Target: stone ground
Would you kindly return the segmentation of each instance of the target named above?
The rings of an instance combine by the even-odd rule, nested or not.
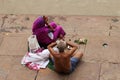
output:
[[[95,15],[112,16],[120,16],[120,0],[28,0],[30,1],[26,0],[22,1],[23,0],[0,0],[0,14],[12,14],[10,13],[17,14],[40,14],[53,15],[57,14],[55,15]]]
[[[120,80],[120,53],[119,55],[120,43],[120,17],[104,16],[52,16],[48,15],[50,21],[55,21],[55,22],[63,27],[67,34],[66,36],[66,40],[70,40],[70,38],[72,42],[76,39],[83,38],[87,38],[88,40],[87,44],[85,45],[80,45],[79,44],[80,48],[78,51],[84,52],[84,56],[81,62],[78,66],[74,72],[69,75],[62,75],[50,70],[51,69],[45,68],[47,69],[41,69],[38,71],[32,71],[25,67],[20,64],[22,58],[25,54],[27,51],[27,39],[31,34],[32,22],[40,15],[16,15],[12,14],[2,15],[1,13],[0,18],[0,68],[0,80]],[[108,45],[103,45],[106,44]]]

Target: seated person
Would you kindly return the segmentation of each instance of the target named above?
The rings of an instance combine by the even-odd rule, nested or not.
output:
[[[61,41],[57,44],[58,43],[54,42],[48,45],[48,51],[49,49],[51,56],[52,54],[53,59],[52,57],[54,63],[55,69],[56,72],[63,73],[69,73],[73,71],[76,67],[76,66],[81,58],[82,58],[83,54],[81,53],[73,53],[76,51],[77,47],[76,45],[69,42]],[[57,47],[59,51],[59,53],[54,51],[53,48],[55,46],[57,45]],[[71,49],[67,51],[67,49],[65,52],[66,45],[71,46],[69,47],[73,47]]]
[[[64,31],[61,26],[56,25],[55,22],[50,22],[52,23],[48,24],[48,18],[45,16],[40,17],[42,16],[38,17],[40,18],[36,18],[38,19],[34,21],[36,22],[33,23],[32,31],[34,35],[36,35],[38,42],[39,43],[41,47],[47,48],[47,47],[50,43],[55,41],[59,38],[62,38],[63,39],[66,33]],[[48,34],[51,32],[53,36],[53,38],[51,38]]]

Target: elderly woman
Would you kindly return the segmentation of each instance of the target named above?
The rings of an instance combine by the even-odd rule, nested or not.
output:
[[[53,22],[52,21],[49,25],[47,21],[49,20],[48,19],[48,18],[44,16],[41,16],[37,18],[33,24],[33,26],[32,31],[34,35],[36,35],[38,42],[39,43],[41,47],[47,48],[47,47],[51,42],[55,42],[58,38],[63,39],[66,33],[64,31],[61,26],[55,24],[57,23]]]

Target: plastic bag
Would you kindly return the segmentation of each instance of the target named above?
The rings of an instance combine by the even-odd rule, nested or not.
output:
[[[38,50],[40,48],[41,48],[39,44],[38,43],[36,36],[37,35],[32,35],[28,38],[28,42],[29,50],[31,53],[35,53],[37,49]]]

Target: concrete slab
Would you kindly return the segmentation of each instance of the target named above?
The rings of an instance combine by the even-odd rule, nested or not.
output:
[[[110,36],[113,36],[120,37],[120,30],[113,30],[110,32]]]
[[[12,56],[17,56],[15,55],[20,56],[24,56],[27,52],[27,50],[10,50],[6,51],[5,50],[2,54],[1,52],[1,55]]]
[[[2,15],[0,15],[0,24],[3,24],[2,23]],[[2,25],[0,25],[0,26],[1,26]]]
[[[3,36],[6,37],[22,37],[26,39],[28,39],[28,37],[33,33],[3,33]]]
[[[29,2],[26,0],[23,1],[25,2],[13,0],[6,0],[8,1],[4,0],[0,0],[2,1],[0,2],[2,5],[1,7],[5,6],[4,7],[4,9],[0,11],[0,13],[11,14],[9,13],[20,14],[43,14],[47,15],[47,14],[51,15],[55,14],[60,15],[95,15],[112,16],[119,16],[120,14],[119,7],[120,7],[119,5],[120,1],[116,0],[112,1],[114,0],[106,1],[108,0],[91,0],[93,1],[87,0],[84,1],[80,0],[74,0],[76,1],[68,0],[63,1],[55,0],[50,1],[46,0],[36,0],[36,2],[33,1],[35,0],[30,0]],[[13,5],[16,4],[17,6]]]
[[[31,15],[17,15],[9,14],[5,16],[7,16],[7,20],[6,18],[5,21],[4,25],[5,31],[3,32],[14,33],[26,33],[24,32],[28,33],[31,33],[31,29],[34,21],[36,17],[36,14],[35,16]]]
[[[10,37],[6,36],[8,37],[4,37],[3,41],[0,47],[1,53],[0,51],[0,55],[22,55],[26,53],[28,48],[27,47],[27,37],[23,37],[19,36],[15,37],[8,36]]]
[[[66,30],[65,28],[66,33],[69,34],[80,35],[81,37],[94,36],[108,36],[109,35],[109,31],[107,30],[94,30],[90,29],[82,30],[77,29],[79,30],[70,29],[72,30]]]
[[[84,37],[89,36],[108,36],[109,35],[109,31],[107,30],[97,30],[87,29],[83,31],[78,30],[80,31],[76,31],[77,33],[78,34]]]
[[[67,20],[63,21],[65,20],[58,20],[60,19],[56,17],[54,20],[54,22],[55,20],[57,24],[58,23],[62,25],[65,30],[67,34],[76,34],[86,36],[87,35],[91,35],[95,36],[98,35],[96,36],[102,35],[100,36],[105,35],[105,36],[108,35],[109,31],[109,29],[110,21],[108,20],[112,17],[106,17],[98,16],[100,17],[96,16],[98,17],[83,16],[62,16]]]
[[[4,49],[0,49],[0,56],[4,55],[8,55],[8,50],[4,50],[6,49],[2,50]]]
[[[68,79],[69,80],[98,80],[100,67],[98,63],[92,63],[82,62],[82,64],[81,62],[73,73],[72,72]]]
[[[3,43],[1,45],[3,49],[14,50],[26,50],[27,44],[27,38],[23,37],[4,37]]]
[[[6,56],[0,56],[0,63],[1,61],[0,66],[0,80],[6,80],[7,77],[10,73],[10,71],[12,67],[12,61],[13,63],[12,59],[13,60],[12,58],[14,57]]]
[[[0,46],[1,46],[3,39],[4,38],[0,36]]]
[[[94,16],[95,17],[91,16],[62,16],[63,18],[64,19],[66,20],[61,20],[61,19],[57,17],[61,17],[60,16],[56,16],[54,20],[54,22],[55,20],[57,24],[58,23],[62,25],[63,27],[67,29],[72,28],[77,28],[78,31],[78,29],[82,31],[83,30],[89,29],[98,30],[108,30],[109,28],[110,21],[108,20],[112,17]]]
[[[99,38],[101,37],[94,36],[96,37],[90,37],[88,38],[88,42],[86,47],[85,54],[83,57],[84,60],[89,62],[94,61],[100,61],[101,60],[102,52],[102,45],[104,42],[104,40],[102,40],[106,37]]]
[[[120,80],[120,64],[115,64],[107,63],[103,63],[101,68],[100,79],[101,80]]]
[[[98,36],[96,37],[92,37],[88,39],[88,45],[87,43],[85,54],[83,58],[84,60],[90,62],[88,61],[92,62],[91,61],[95,62],[93,61],[97,62],[95,61],[100,62],[98,61],[102,62],[100,61],[105,62],[103,61],[107,62],[105,61],[110,62],[119,62],[120,60],[119,61],[119,56],[118,52],[119,54],[120,45],[117,43],[120,43],[119,40],[119,38],[115,37],[109,37],[101,36],[103,37]],[[105,43],[109,44],[108,45],[107,47],[106,45],[104,46],[102,45]]]
[[[50,69],[47,68],[43,70],[42,69],[40,70],[38,76],[37,75],[37,80],[67,80],[68,75],[65,75],[59,74],[55,72],[50,70]]]
[[[3,10],[4,8],[4,1],[2,0],[0,2],[0,12],[1,12],[5,11]]]
[[[103,56],[101,58],[102,60],[115,63],[119,63],[120,61],[120,56],[119,51],[120,47],[119,42],[120,44],[119,37],[108,37],[106,41],[106,43],[109,45],[107,47],[103,48]]]
[[[35,77],[37,73],[36,71],[28,70],[30,69],[26,68],[20,64],[21,62],[22,57],[13,57],[12,62],[12,68],[10,70],[10,75],[9,73],[6,80],[34,80]]]

